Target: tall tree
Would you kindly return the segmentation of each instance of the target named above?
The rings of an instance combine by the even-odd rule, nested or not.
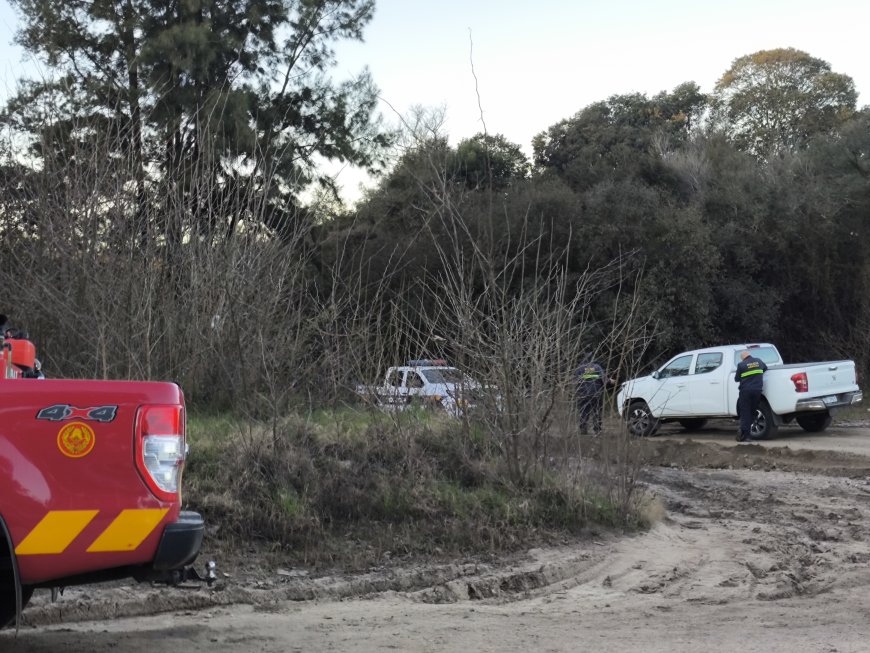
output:
[[[498,188],[506,186],[513,180],[521,179],[527,176],[529,164],[519,145],[511,142],[500,134],[492,135],[480,133],[472,137],[461,141],[457,146],[456,155],[458,161],[459,173],[465,177],[466,183],[470,188],[489,186]]]
[[[576,189],[586,189],[615,175],[624,178],[637,174],[656,173],[657,162],[652,147],[656,138],[679,142],[689,137],[706,105],[706,98],[692,81],[678,86],[673,93],[660,93],[651,99],[643,94],[616,95],[586,107],[570,118],[561,121],[536,136],[533,141],[534,161],[539,170],[558,175]]]
[[[140,213],[147,202],[174,203],[175,220],[166,219],[167,234],[179,240],[181,231],[191,227],[232,231],[240,217],[241,199],[260,194],[269,207],[256,217],[275,229],[286,230],[297,212],[297,193],[311,181],[330,182],[317,174],[317,158],[335,159],[370,168],[378,164],[378,152],[387,141],[374,116],[376,89],[367,70],[345,82],[334,82],[328,75],[335,62],[332,46],[337,39],[359,39],[374,10],[374,0],[13,0],[24,21],[18,39],[25,48],[41,56],[56,76],[52,83],[32,82],[10,101],[4,116],[9,123],[32,136],[37,156],[57,155],[61,167],[70,161],[69,145],[98,140],[130,166],[137,185]],[[171,182],[171,191],[149,199],[145,186],[156,179]],[[47,122],[42,107],[50,98],[55,112]]]
[[[814,135],[829,133],[851,116],[855,109],[857,97],[853,80],[849,76],[833,72],[829,63],[791,47],[761,51],[735,59],[731,66],[718,81],[715,88],[715,119],[721,123],[740,148],[758,155],[801,147]]]

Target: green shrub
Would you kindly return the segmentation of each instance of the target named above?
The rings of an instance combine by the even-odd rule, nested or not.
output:
[[[259,542],[278,548],[302,562],[317,564],[371,565],[386,552],[419,555],[501,552],[561,539],[592,525],[620,526],[641,521],[620,518],[628,513],[608,499],[607,488],[589,488],[555,468],[538,486],[516,487],[509,482],[496,446],[489,446],[486,433],[476,427],[464,430],[462,423],[426,411],[389,417],[360,410],[342,409],[287,417],[278,424],[265,425],[219,417],[191,417],[189,431],[191,450],[185,474],[186,499],[192,508],[202,512],[215,538],[224,541]]]

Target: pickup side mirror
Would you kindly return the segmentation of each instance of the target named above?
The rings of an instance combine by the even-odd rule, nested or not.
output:
[[[656,370],[652,372],[651,377],[654,379],[658,379],[660,378],[660,374],[658,370]]]

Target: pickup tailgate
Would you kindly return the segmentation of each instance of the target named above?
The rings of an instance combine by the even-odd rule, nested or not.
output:
[[[849,360],[811,364],[806,367],[806,371],[808,383],[808,393],[810,397],[839,397],[840,394],[857,391],[856,372],[854,362]],[[833,398],[825,403],[838,403]]]
[[[183,440],[183,394],[174,383],[49,380],[19,380],[0,382],[0,465],[5,470],[0,479],[0,491],[5,500],[1,511],[14,546],[24,584],[34,584],[106,569],[150,565],[155,559],[165,530],[179,520],[180,503],[178,494],[156,492],[137,463],[137,429],[152,406],[182,416],[175,424]]]
[[[786,383],[790,389],[787,394],[790,398],[788,404],[774,410],[782,414],[799,410],[822,410],[826,407],[848,406],[859,391],[857,383],[855,364],[850,360],[826,362],[782,365],[771,369],[775,374],[784,378],[778,382],[778,387]],[[801,374],[806,374],[806,391],[797,392],[792,377]],[[766,379],[765,390],[768,388]]]

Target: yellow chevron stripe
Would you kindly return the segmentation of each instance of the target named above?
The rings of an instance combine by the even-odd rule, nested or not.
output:
[[[50,511],[20,543],[15,550],[16,555],[61,554],[69,545],[85,528],[98,513],[98,510],[72,510],[70,511]]]
[[[132,551],[136,549],[161,521],[169,509],[133,509],[123,510],[115,519],[87,549],[90,553],[99,552]]]

